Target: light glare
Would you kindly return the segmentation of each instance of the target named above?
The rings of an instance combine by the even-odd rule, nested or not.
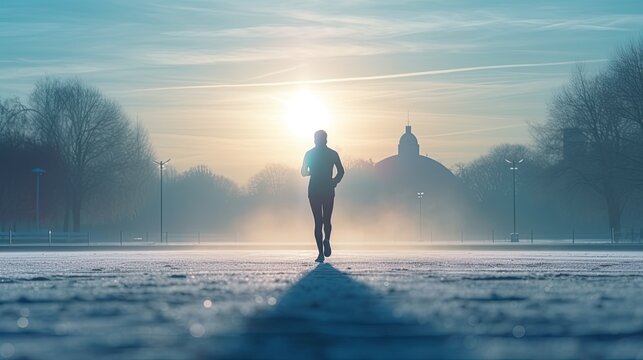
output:
[[[321,129],[327,129],[330,124],[330,116],[328,108],[322,99],[316,94],[308,90],[300,90],[286,103],[285,122],[291,133],[296,136],[302,138],[311,138],[314,132]]]

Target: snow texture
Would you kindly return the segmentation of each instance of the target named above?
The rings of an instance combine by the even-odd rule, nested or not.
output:
[[[337,252],[326,264],[315,265],[311,251],[143,251],[87,252],[43,252],[0,253],[0,359],[164,359],[311,358],[316,359],[539,358],[559,359],[578,358],[643,358],[643,252],[586,252],[489,251]]]

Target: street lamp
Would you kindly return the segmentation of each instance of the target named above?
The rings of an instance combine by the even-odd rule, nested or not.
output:
[[[420,241],[422,241],[423,237],[423,215],[422,200],[424,193],[425,192],[417,192],[417,196],[419,200],[420,210]]]
[[[158,166],[159,164],[160,176],[160,237],[161,245],[163,242],[163,170],[165,166],[171,159],[169,159],[165,161],[154,161]]]
[[[31,170],[36,176],[36,230],[40,230],[39,222],[40,218],[40,184],[40,178],[45,172],[46,174],[46,170],[42,168],[36,167]]]
[[[524,159],[517,160],[512,160],[504,159],[507,163],[511,164],[510,170],[512,171],[513,183],[513,231],[511,234],[511,242],[519,242],[519,235],[516,231],[516,172],[518,169],[517,165],[523,162]]]

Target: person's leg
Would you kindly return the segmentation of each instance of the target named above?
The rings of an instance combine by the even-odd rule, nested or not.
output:
[[[330,240],[330,237],[332,229],[331,219],[334,205],[334,197],[331,196],[325,199],[322,203],[322,213],[323,217],[322,218],[324,233],[324,240]]]
[[[319,253],[321,256],[323,253],[323,247],[322,242],[323,238],[322,231],[323,216],[322,209],[322,202],[321,200],[313,197],[308,199],[309,200],[314,220],[314,234]]]
[[[323,243],[324,255],[327,257],[331,255],[330,237],[332,228],[331,221],[332,214],[334,203],[334,197],[329,197],[324,200],[322,204],[323,222],[324,233],[325,235]]]

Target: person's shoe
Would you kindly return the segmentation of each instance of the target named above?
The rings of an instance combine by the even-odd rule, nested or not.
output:
[[[329,257],[331,256],[331,251],[330,240],[324,240],[323,243],[324,252],[324,256]]]
[[[324,262],[324,255],[320,254],[319,254],[317,258],[316,257],[315,262],[322,263]]]

